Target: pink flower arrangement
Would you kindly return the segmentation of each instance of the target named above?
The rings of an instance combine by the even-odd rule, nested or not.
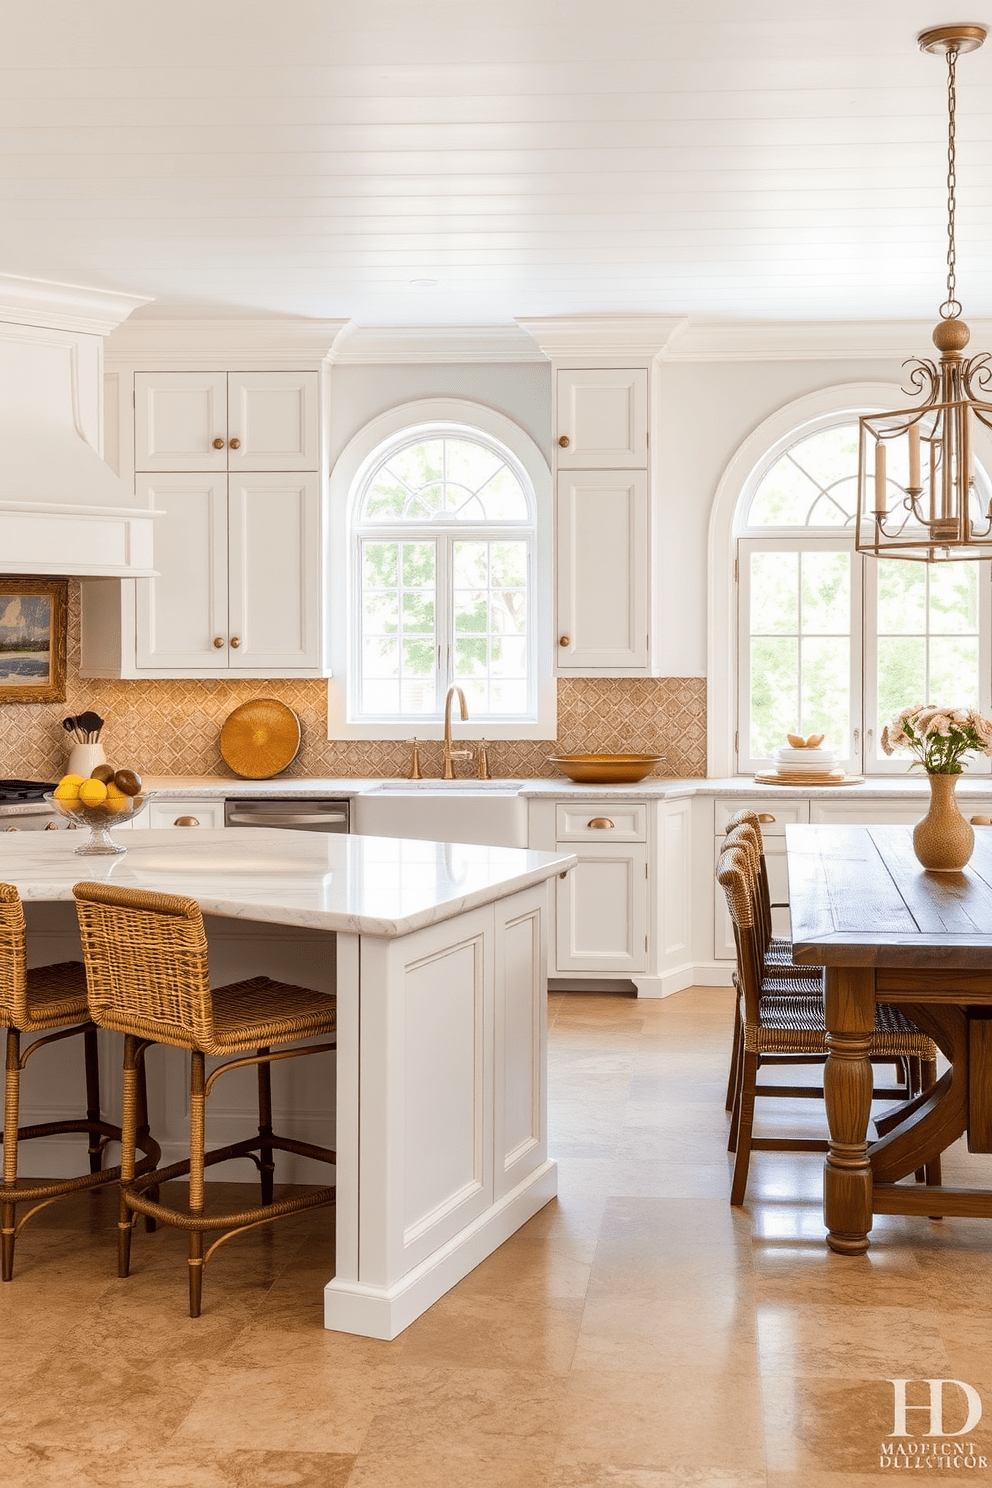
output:
[[[975,709],[943,708],[921,704],[902,710],[883,730],[881,741],[884,752],[890,756],[898,749],[909,749],[917,756],[913,764],[921,763],[929,774],[956,774],[962,771],[961,757],[972,751],[992,755],[992,722]]]

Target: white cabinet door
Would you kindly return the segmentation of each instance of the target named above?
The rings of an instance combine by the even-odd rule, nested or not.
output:
[[[647,463],[648,397],[648,376],[646,368],[559,370],[557,374],[556,419],[558,469],[646,468]]]
[[[320,665],[320,596],[319,476],[248,474],[230,478],[229,517],[230,584],[228,664],[233,668],[257,672]]]
[[[319,467],[319,406],[318,375],[311,371],[292,372],[280,371],[264,373],[186,372],[135,373],[135,469],[147,471],[316,471]]]
[[[647,964],[647,849],[644,844],[569,845],[578,855],[578,865],[557,881],[557,943],[556,966],[558,972],[583,971],[605,975],[624,974],[644,970]]]
[[[319,407],[317,375],[312,372],[229,373],[228,380],[228,458],[230,471],[316,471],[319,467]]]
[[[214,372],[135,373],[135,469],[146,471],[227,471],[227,374]]]
[[[649,568],[647,479],[645,472],[559,471],[557,495],[557,658],[559,671],[589,675],[622,672],[646,673],[648,665],[648,590]]]
[[[166,514],[156,519],[155,556],[158,577],[136,580],[136,659],[137,667],[225,671],[229,665],[228,594],[227,476],[179,473],[138,479],[138,493]]]

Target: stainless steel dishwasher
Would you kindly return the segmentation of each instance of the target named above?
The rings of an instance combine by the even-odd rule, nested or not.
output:
[[[349,829],[350,800],[304,799],[251,799],[225,798],[225,827],[257,827],[331,833],[347,833]]]

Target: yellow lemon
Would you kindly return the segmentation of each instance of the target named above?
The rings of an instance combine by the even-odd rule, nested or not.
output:
[[[126,793],[122,791],[111,782],[107,782],[106,807],[113,812],[119,812],[127,809],[131,799]]]
[[[81,785],[84,777],[77,774],[69,774],[62,776],[57,784],[61,787],[66,786],[74,786],[78,789],[79,785]]]
[[[70,776],[59,782],[53,794],[55,798],[70,804],[79,800],[79,789],[81,782],[75,777]]]
[[[85,805],[95,805],[103,803],[107,798],[107,787],[102,781],[90,779],[83,781],[79,788],[79,799]]]

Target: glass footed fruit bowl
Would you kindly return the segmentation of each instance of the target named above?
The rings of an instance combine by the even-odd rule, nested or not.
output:
[[[52,793],[46,793],[44,798],[60,816],[65,817],[78,827],[89,827],[90,837],[74,850],[79,855],[119,855],[128,851],[109,836],[109,828],[124,825],[142,811],[153,793],[147,792],[90,805],[77,801],[71,802],[59,799]]]

